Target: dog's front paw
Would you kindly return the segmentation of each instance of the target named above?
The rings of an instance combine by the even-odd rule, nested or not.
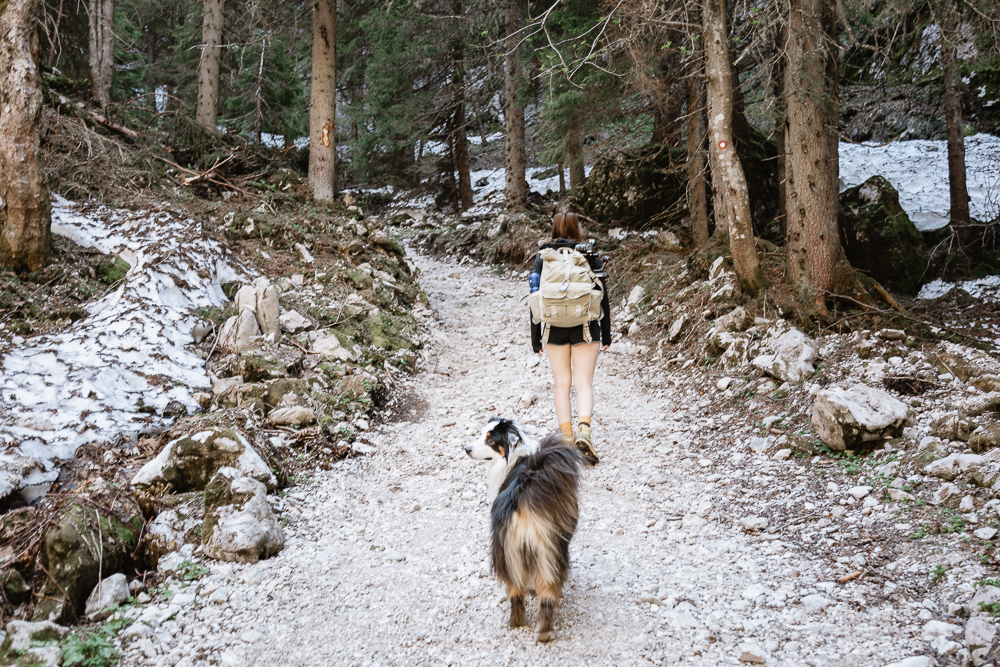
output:
[[[538,632],[536,635],[536,641],[540,643],[545,643],[550,641],[554,638],[552,632],[548,631]]]

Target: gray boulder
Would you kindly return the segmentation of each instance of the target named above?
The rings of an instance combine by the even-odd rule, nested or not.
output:
[[[211,479],[205,489],[205,519],[202,532],[204,554],[214,559],[233,562],[252,563],[268,558],[278,553],[284,545],[284,535],[276,517],[266,499],[266,488],[259,482],[243,475],[235,468],[222,468]]]
[[[813,363],[818,355],[814,341],[797,329],[791,329],[777,338],[772,345],[773,353],[760,355],[753,359],[752,364],[767,374],[784,382],[796,383],[811,376],[816,372]]]
[[[849,389],[834,387],[821,391],[816,395],[812,416],[812,424],[821,440],[832,449],[842,451],[869,442],[874,443],[897,435],[901,432],[908,415],[908,407],[887,392],[863,385]]]
[[[270,468],[242,435],[231,429],[213,428],[170,441],[159,454],[140,469],[132,481],[132,485],[151,485],[158,482],[171,483],[175,491],[184,491],[202,489],[213,475],[222,467],[235,467],[242,474],[255,479],[272,489],[278,483]]]
[[[116,573],[100,582],[91,593],[86,602],[85,613],[90,620],[103,620],[110,615],[109,609],[123,604],[129,600],[129,590],[126,576],[120,573]]]

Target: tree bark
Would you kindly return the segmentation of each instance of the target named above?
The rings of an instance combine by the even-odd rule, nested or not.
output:
[[[40,0],[9,0],[0,18],[0,68],[5,74],[0,80],[0,197],[0,263],[20,273],[34,271],[44,266],[51,253],[50,196],[42,177],[39,152],[40,142],[39,130],[42,104],[42,97],[37,30]]]
[[[733,143],[733,81],[729,52],[729,39],[726,24],[724,0],[703,0],[704,37],[706,56],[707,91],[709,114],[710,151],[713,157],[712,165],[713,187],[721,192],[724,210],[716,210],[716,225],[728,224],[730,248],[736,273],[743,291],[753,297],[764,288],[764,280],[760,267],[753,233],[748,192],[744,173]]]
[[[568,130],[567,137],[567,160],[569,168],[570,182],[570,187],[574,192],[585,183],[585,165],[582,152],[582,143],[579,130],[575,125]]]
[[[202,46],[198,84],[198,97],[196,113],[196,120],[198,124],[214,131],[216,128],[219,102],[220,64],[222,40],[222,33],[224,25],[224,0],[204,0],[204,7]]]
[[[313,29],[312,74],[310,104],[310,137],[309,182],[314,200],[323,203],[331,203],[335,196],[335,82],[336,72],[335,49],[335,0],[313,0]]]
[[[819,313],[826,314],[826,300],[832,289],[836,270],[842,255],[838,228],[839,196],[838,188],[839,162],[838,156],[835,16],[831,8],[826,8],[824,0],[791,0],[788,14],[784,89],[786,122],[786,227],[787,273],[789,282],[807,290]]]
[[[473,204],[473,197],[470,160],[465,109],[465,52],[461,32],[456,35],[453,51],[453,74],[452,83],[455,99],[454,122],[454,140],[455,165],[458,172],[458,197],[462,211],[469,210]],[[454,0],[452,8],[454,16],[463,16],[463,0]]]
[[[89,0],[89,64],[94,98],[102,109],[110,104],[114,61],[114,0]]]
[[[700,248],[709,242],[709,227],[705,173],[704,144],[704,100],[702,80],[703,66],[699,50],[698,41],[695,41],[693,59],[694,66],[687,82],[687,104],[688,114],[687,143],[688,205],[691,222],[692,234],[695,246]]]
[[[506,176],[506,199],[508,208],[517,211],[526,209],[527,195],[524,114],[523,101],[520,92],[522,79],[519,42],[525,37],[520,31],[522,27],[524,11],[523,0],[508,0],[505,10],[505,95],[504,112],[506,139],[505,170]]]
[[[944,86],[948,150],[950,201],[950,220],[952,225],[959,228],[970,223],[969,196],[967,188],[962,103],[962,93],[958,70],[956,41],[958,37],[958,21],[953,0],[936,0],[931,3],[936,20],[941,30],[941,48],[940,55]]]

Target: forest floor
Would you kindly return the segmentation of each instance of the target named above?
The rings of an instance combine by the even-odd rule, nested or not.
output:
[[[584,472],[579,529],[571,545],[572,572],[556,617],[556,642],[538,645],[531,628],[507,629],[507,605],[489,569],[485,465],[466,457],[463,448],[491,415],[513,417],[539,436],[554,426],[550,371],[528,345],[522,283],[498,276],[493,269],[412,255],[431,306],[420,314],[428,334],[417,375],[411,379],[402,420],[379,427],[372,456],[349,459],[293,488],[277,505],[286,524],[286,547],[278,556],[254,565],[207,563],[208,572],[171,601],[153,602],[141,613],[121,665],[337,665],[656,664],[883,665],[928,651],[926,621],[943,618],[959,581],[929,574],[924,565],[890,574],[918,544],[900,541],[887,508],[884,523],[864,527],[838,523],[837,500],[852,482],[846,471],[818,459],[774,457],[733,444],[768,411],[788,407],[792,399],[742,407],[715,389],[716,378],[695,366],[670,366],[622,353],[602,354],[597,370],[595,444],[602,463]],[[928,542],[927,549],[967,580],[986,575],[964,555]],[[738,522],[777,503],[785,508],[769,532],[746,533]],[[796,530],[797,517],[815,517],[829,505],[835,510],[817,542]]]

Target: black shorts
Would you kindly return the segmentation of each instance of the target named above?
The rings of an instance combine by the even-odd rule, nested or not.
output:
[[[587,342],[584,338],[583,325],[565,328],[561,327],[549,327],[548,344],[558,346],[568,345],[572,346],[576,345],[587,344]],[[591,338],[591,342],[601,343],[601,337],[600,322],[596,320],[589,323]]]

